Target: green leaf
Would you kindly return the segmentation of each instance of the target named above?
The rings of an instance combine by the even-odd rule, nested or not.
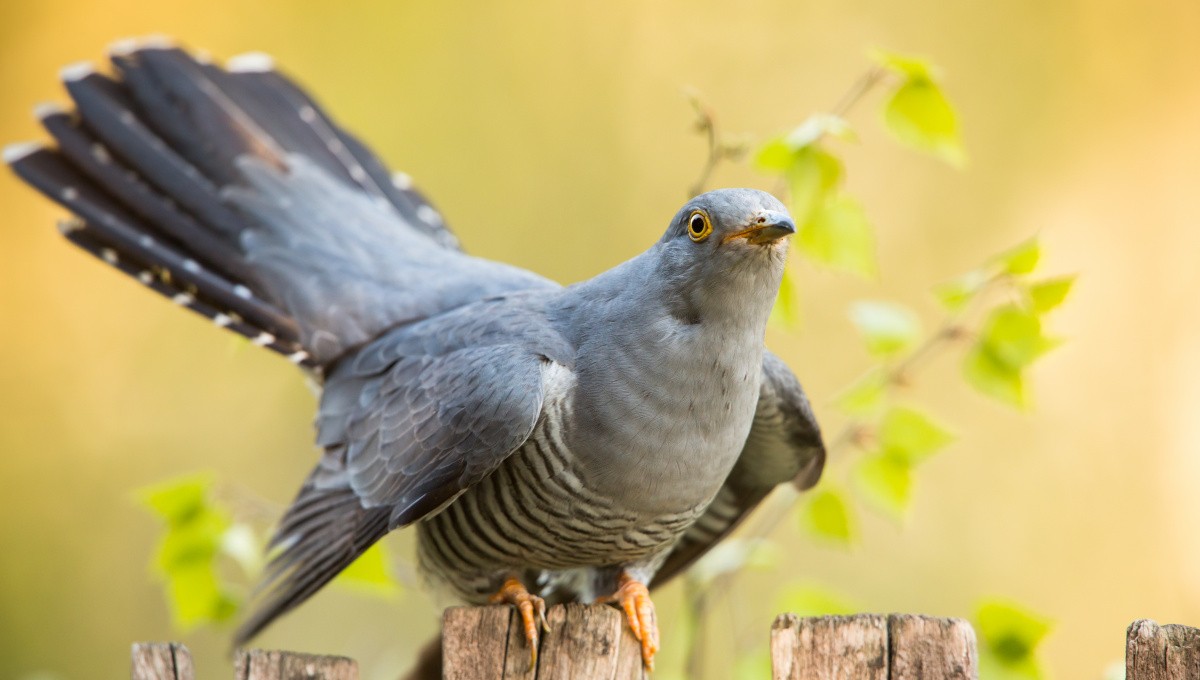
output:
[[[934,287],[933,292],[939,303],[950,313],[956,313],[964,309],[987,284],[989,280],[988,273],[976,269],[957,278]]]
[[[170,578],[175,571],[200,565],[212,565],[219,552],[223,537],[231,522],[227,514],[215,509],[206,508],[187,523],[169,527],[161,539],[156,554],[155,565],[160,572]]]
[[[196,473],[168,480],[141,488],[134,492],[136,498],[156,515],[170,524],[174,525],[188,522],[196,514],[202,511],[207,506],[207,498],[213,483],[211,473]]]
[[[976,614],[977,627],[981,640],[981,661],[986,658],[986,663],[1002,677],[1023,678],[1040,678],[1044,676],[1036,656],[1037,648],[1052,628],[1049,620],[1023,607],[1007,601],[991,600],[981,604]]]
[[[891,356],[911,346],[920,335],[920,326],[916,315],[907,308],[893,303],[872,301],[860,301],[852,304],[850,308],[850,318],[863,336],[868,350],[871,354],[879,356]]]
[[[921,78],[935,80],[941,77],[935,66],[926,59],[908,55],[904,55],[880,49],[874,49],[869,52],[869,56],[879,65],[900,76],[907,80]]]
[[[771,311],[770,322],[785,329],[794,329],[799,325],[801,308],[798,289],[793,280],[793,276],[788,268],[785,268],[778,293]]]
[[[1041,321],[1038,315],[1014,305],[1010,304],[998,307],[991,312],[982,329],[979,342],[985,351],[992,356],[997,363],[1016,371],[1024,368],[1053,348],[1057,346],[1058,342],[1043,335]]]
[[[778,598],[777,610],[796,614],[800,616],[847,615],[857,612],[860,608],[842,595],[817,584],[807,583],[788,587]]]
[[[911,147],[931,154],[956,167],[965,165],[966,157],[962,144],[956,112],[936,82],[924,76],[913,76],[900,85],[884,105],[884,121],[887,128],[898,141]]]
[[[888,386],[885,377],[881,371],[875,370],[862,378],[836,397],[836,405],[843,411],[851,415],[869,415],[878,411],[886,404]]]
[[[849,124],[842,118],[829,114],[814,114],[797,127],[787,134],[769,140],[755,153],[754,164],[759,170],[772,174],[782,173],[792,166],[797,153],[813,147],[826,135],[845,140],[852,140],[856,137]]]
[[[792,215],[802,232],[816,217],[819,211],[827,202],[834,193],[841,180],[843,173],[842,163],[836,157],[817,146],[807,146],[792,153],[792,161],[785,171],[785,178],[789,186],[790,206]]]
[[[874,251],[875,247],[874,234],[860,205],[849,197],[839,195],[826,200],[810,220],[801,227],[797,242],[800,250],[816,262],[872,279],[877,271]]]
[[[166,587],[173,624],[181,630],[189,630],[201,624],[222,622],[230,620],[236,612],[238,605],[237,600],[221,586],[215,570],[206,565],[194,565],[173,571],[167,582]]]
[[[232,523],[229,512],[212,501],[210,492],[212,484],[211,474],[195,474],[149,486],[135,492],[138,499],[165,523],[166,527],[153,558],[152,566],[163,582],[174,625],[185,630],[201,624],[222,622],[231,619],[238,606],[238,601],[221,581],[218,571],[218,561]]]
[[[1077,277],[1072,275],[1041,281],[1030,285],[1027,290],[1034,312],[1040,315],[1050,311],[1060,306],[1068,295]]]
[[[361,555],[336,577],[335,582],[340,585],[345,586],[363,593],[389,599],[399,593],[400,588],[390,571],[388,554],[382,542],[377,542]]]
[[[999,264],[1004,272],[1013,275],[1025,275],[1034,271],[1040,259],[1040,245],[1038,239],[1035,237],[1012,248],[994,257],[992,262]]]
[[[842,492],[834,488],[825,487],[811,493],[801,512],[802,524],[809,533],[817,538],[843,545],[850,543],[855,533],[849,506]]]
[[[911,465],[916,465],[946,446],[954,439],[953,435],[934,422],[926,414],[911,408],[902,406],[893,408],[883,417],[878,433],[880,447],[886,454],[899,457]]]
[[[855,477],[860,489],[871,504],[896,519],[902,519],[911,500],[912,482],[911,465],[903,458],[885,451],[866,457],[855,467]]]
[[[777,137],[766,142],[755,154],[753,163],[756,168],[770,174],[779,174],[784,172],[791,166],[794,151],[786,141],[784,137]]]
[[[983,394],[1017,407],[1027,406],[1024,381],[1021,371],[1001,363],[980,344],[976,344],[966,355],[963,366],[963,374],[967,382]]]

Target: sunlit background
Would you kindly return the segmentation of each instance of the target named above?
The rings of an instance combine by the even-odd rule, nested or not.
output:
[[[744,576],[716,614],[714,654],[761,652],[788,587],[816,585],[865,610],[969,616],[987,596],[1009,598],[1054,621],[1040,654],[1056,678],[1099,678],[1123,653],[1124,629],[1135,618],[1200,625],[1200,265],[1200,4],[1191,0],[968,3],[762,0],[745,3],[383,3],[64,1],[0,4],[0,142],[44,137],[29,111],[40,100],[64,101],[56,70],[69,62],[100,59],[107,42],[160,31],[221,58],[250,50],[268,51],[394,167],[409,172],[437,203],[471,252],[524,266],[565,283],[589,277],[643,250],[660,235],[705,159],[682,88],[703,92],[725,130],[762,140],[832,106],[869,65],[865,52],[875,46],[926,55],[944,68],[946,91],[959,108],[970,164],[960,171],[894,144],[878,125],[879,100],[868,99],[850,115],[860,142],[839,147],[847,163],[847,185],[878,229],[879,280],[874,283],[800,264],[795,269],[803,311],[799,329],[771,331],[767,341],[800,374],[829,432],[841,428],[832,398],[871,364],[845,312],[855,299],[887,299],[914,306],[931,327],[940,315],[928,289],[1035,233],[1041,234],[1046,272],[1081,274],[1074,293],[1050,324],[1067,341],[1032,372],[1032,408],[1024,413],[974,393],[959,377],[960,352],[946,352],[916,379],[909,397],[955,431],[957,442],[923,466],[906,523],[863,512],[854,547],[817,547],[787,521],[774,534],[783,547],[779,567]],[[311,440],[314,397],[292,366],[174,308],[65,244],[52,227],[61,212],[4,173],[0,177],[4,262],[0,273],[0,678],[48,679],[122,676],[133,640],[183,639],[194,651],[202,678],[225,674],[226,631],[175,632],[148,565],[159,528],[132,498],[132,489],[197,469],[282,506],[316,459]],[[268,630],[260,645],[357,657],[367,678],[394,678],[438,624],[434,600],[412,585],[391,602],[332,588]],[[660,594],[665,677],[677,677],[684,634],[678,585]],[[771,188],[771,181],[745,166],[726,165],[714,183]],[[411,535],[387,539],[400,562],[411,557]]]

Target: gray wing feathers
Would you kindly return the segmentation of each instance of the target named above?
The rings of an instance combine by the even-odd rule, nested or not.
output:
[[[504,458],[528,438],[541,411],[544,358],[513,344],[458,351],[439,357],[407,357],[398,361],[382,379],[367,407],[353,414],[346,426],[348,482],[366,507],[386,506],[392,508],[391,523],[395,527],[406,525],[439,507],[495,469]]]
[[[499,299],[471,305],[427,321],[391,331],[333,367],[326,381],[317,420],[319,444],[326,450],[281,522],[271,545],[277,549],[264,579],[262,602],[236,635],[239,644],[312,595],[387,532],[433,514],[492,471],[528,438],[539,418],[548,391],[558,389],[557,372],[569,370],[570,348],[537,314]]]
[[[820,431],[806,396],[796,377],[781,359],[768,351],[764,354],[762,381],[759,400],[751,430],[737,463],[711,505],[676,545],[652,583],[657,587],[686,570],[739,525],[762,500],[779,484],[792,481],[803,491],[817,483],[824,465],[825,450]]]

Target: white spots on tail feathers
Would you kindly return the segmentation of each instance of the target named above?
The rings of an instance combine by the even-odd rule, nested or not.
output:
[[[255,73],[268,72],[274,70],[274,60],[270,55],[260,52],[249,52],[232,57],[226,61],[225,69],[232,73]]]
[[[73,202],[78,199],[78,192],[74,187],[66,186],[60,190],[60,197],[65,202]]]
[[[80,220],[74,219],[65,219],[63,220],[59,220],[56,224],[58,230],[61,234],[66,235],[76,231],[80,231],[84,229],[84,225]]]
[[[233,287],[233,291],[235,295],[244,299],[252,299],[252,292],[245,286],[241,284],[238,284]]]
[[[101,258],[107,263],[114,266],[118,264],[119,258],[117,252],[111,248],[102,248],[100,251]]]
[[[106,147],[99,143],[93,143],[91,147],[91,154],[96,161],[101,164],[107,164],[111,162],[111,157]]]
[[[302,362],[306,360],[309,356],[307,352],[303,350],[300,350],[287,355],[287,359],[293,363],[297,364]]]
[[[35,117],[39,120],[44,120],[50,116],[67,113],[67,110],[61,105],[54,102],[43,102],[34,106],[33,111]]]
[[[137,120],[135,116],[131,111],[124,110],[119,113],[118,117],[121,123],[128,126],[132,126],[136,124]]]
[[[299,110],[299,116],[303,122],[310,123],[316,122],[317,116],[316,110],[310,105],[304,105]]]
[[[276,339],[274,335],[266,332],[261,332],[251,340],[252,344],[259,346],[265,346],[274,343]]]
[[[413,185],[413,182],[411,176],[403,172],[396,172],[392,174],[391,179],[393,186],[400,190],[407,191],[411,189]]]
[[[72,63],[64,67],[59,71],[60,79],[64,82],[72,82],[81,80],[92,74],[96,73],[96,68],[91,62],[87,61]]]
[[[354,165],[349,172],[351,178],[360,183],[368,181],[368,175],[362,166],[358,165]]]
[[[213,318],[213,323],[219,327],[225,327],[229,326],[232,322],[232,318],[228,315],[221,313],[217,313]]]
[[[432,226],[440,226],[442,223],[442,217],[437,211],[427,204],[423,204],[417,208],[417,217],[426,223]]]
[[[145,285],[150,285],[154,280],[154,276],[152,272],[148,270],[141,270],[137,275],[138,281]]]
[[[201,271],[201,267],[198,262],[194,260],[189,258],[190,259],[185,259],[182,266],[187,271],[193,273],[198,273]]]
[[[195,300],[194,296],[186,292],[182,292],[172,296],[172,302],[179,305],[188,306],[192,304]]]
[[[6,145],[3,149],[2,155],[3,161],[7,164],[12,164],[46,147],[42,142],[31,141],[29,142],[22,142]]]
[[[150,235],[146,234],[142,234],[139,238],[138,242],[141,247],[149,249],[154,246],[154,239]]]
[[[109,44],[107,51],[109,55],[118,57],[130,55],[140,50],[153,49],[167,49],[175,47],[176,43],[169,37],[159,34],[151,34],[151,35],[119,39]]]

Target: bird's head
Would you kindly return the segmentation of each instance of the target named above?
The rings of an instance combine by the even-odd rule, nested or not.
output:
[[[770,194],[752,189],[720,189],[697,196],[684,205],[674,218],[659,244],[663,252],[662,265],[686,313],[701,319],[714,315],[726,316],[738,309],[765,317],[777,294],[786,261],[788,236],[796,232],[795,223],[783,205]]]

